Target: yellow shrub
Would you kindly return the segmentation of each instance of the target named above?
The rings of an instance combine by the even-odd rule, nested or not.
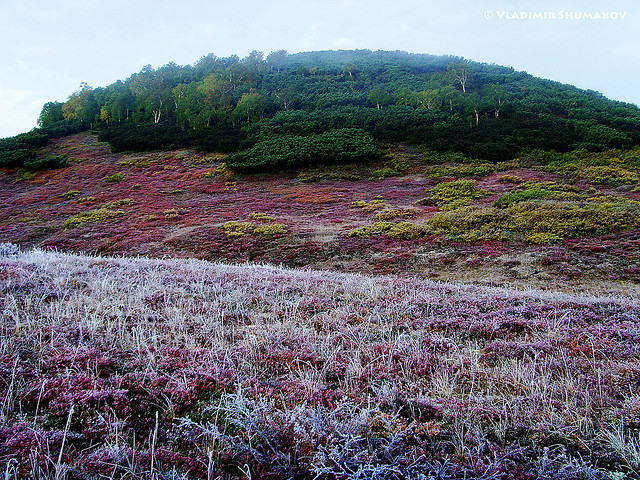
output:
[[[252,232],[254,228],[254,225],[248,222],[228,221],[222,227],[225,232],[227,236],[235,237],[239,237]]]
[[[288,230],[286,224],[276,223],[271,224],[258,226],[254,228],[253,233],[257,235],[264,235],[269,236],[279,234],[286,234]]]

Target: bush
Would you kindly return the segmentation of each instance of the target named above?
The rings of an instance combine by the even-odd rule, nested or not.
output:
[[[546,200],[550,199],[561,200],[570,200],[580,198],[580,195],[573,193],[554,191],[543,188],[530,188],[523,190],[514,190],[503,195],[493,203],[495,207],[504,208],[520,202],[532,200]]]
[[[53,156],[49,156],[44,158],[36,158],[30,159],[24,162],[23,167],[26,170],[31,172],[52,170],[55,169],[63,168],[68,166],[68,155],[57,155]]]
[[[12,138],[0,139],[0,167],[19,167],[23,166],[24,162],[31,160],[35,155],[28,147],[28,146]]]
[[[429,170],[429,177],[433,178],[446,177],[484,177],[494,172],[496,168],[493,164],[485,163],[480,164],[476,163],[474,164],[465,164],[454,166],[448,166],[434,167]]]
[[[274,224],[262,225],[258,226],[254,228],[253,233],[257,235],[263,235],[268,236],[287,233],[287,227],[285,224],[277,223],[272,223]]]
[[[500,183],[515,184],[520,184],[524,182],[524,181],[520,176],[514,175],[506,174],[500,176],[499,181]]]
[[[637,182],[639,178],[638,175],[623,168],[610,166],[593,166],[585,169],[580,172],[580,175],[586,178],[593,183],[601,184],[606,183],[615,183],[632,184]]]
[[[488,190],[480,189],[478,188],[473,180],[458,180],[456,181],[444,182],[439,184],[430,191],[431,197],[441,203],[447,203],[464,198],[472,199],[481,197],[489,194]]]
[[[125,180],[125,176],[123,173],[119,172],[105,177],[105,182],[110,183],[119,183]]]
[[[381,152],[372,137],[363,130],[350,128],[330,130],[321,134],[305,136],[289,136],[273,137],[257,143],[252,147],[248,149],[230,156],[226,163],[231,169],[242,173],[259,172],[288,168],[310,166],[316,164],[347,163],[360,162],[374,159],[380,156]]]
[[[583,202],[526,200],[514,203],[502,210],[494,207],[482,208],[470,206],[437,213],[431,220],[431,227],[435,233],[451,236],[466,241],[487,240],[491,239],[500,240],[511,238],[515,235],[522,236],[531,242],[541,244],[557,242],[564,237],[572,238],[589,235],[604,235],[640,227],[640,202],[626,199],[605,197],[598,201]]]

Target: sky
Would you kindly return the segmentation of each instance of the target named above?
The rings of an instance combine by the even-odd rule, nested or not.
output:
[[[639,104],[640,53],[640,3],[636,0],[565,0],[249,0],[0,0],[0,138],[28,131],[35,127],[43,104],[50,101],[64,101],[84,82],[94,87],[106,86],[139,71],[146,65],[158,68],[172,61],[180,65],[192,64],[211,52],[223,58],[234,54],[243,57],[255,49],[266,54],[282,49],[292,53],[307,51],[348,49],[401,50],[413,53],[460,56],[470,60],[509,66],[536,76],[595,90],[612,99]]]

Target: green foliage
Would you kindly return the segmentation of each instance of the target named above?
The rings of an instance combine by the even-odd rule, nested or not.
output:
[[[579,194],[557,191],[544,188],[527,188],[522,190],[514,190],[503,195],[493,203],[495,207],[504,208],[520,202],[532,200],[575,200],[580,198]]]
[[[231,155],[226,162],[231,169],[242,173],[255,172],[286,168],[294,168],[316,164],[360,162],[377,158],[381,153],[371,136],[362,130],[349,128],[331,130],[319,135],[277,137],[262,141],[247,150]]]
[[[615,183],[630,184],[638,182],[638,175],[623,168],[612,166],[591,166],[593,167],[588,167],[580,171],[580,175],[586,178],[593,183],[601,184],[608,183]]]
[[[376,219],[382,221],[386,221],[402,217],[408,218],[417,216],[420,212],[420,210],[412,207],[407,208],[391,209],[387,209],[380,211],[376,214]]]
[[[526,200],[510,204],[504,208],[488,207],[482,208],[471,206],[464,207],[454,210],[437,213],[431,220],[431,227],[435,233],[447,235],[466,241],[472,241],[493,239],[502,240],[511,238],[515,235],[519,235],[533,243],[547,243],[559,241],[560,238],[573,238],[590,235],[603,235],[640,227],[640,202],[618,197],[598,197],[585,202],[534,200]]]
[[[378,210],[385,208],[384,201],[379,198],[372,200],[368,201],[362,200],[352,202],[351,206],[354,208],[359,208],[368,213],[371,213]]]
[[[172,63],[156,70],[148,66],[126,79],[98,89],[83,84],[63,103],[47,102],[38,120],[44,134],[55,137],[61,128],[100,128],[100,140],[109,141],[114,151],[166,149],[180,147],[197,147],[203,150],[232,152],[279,139],[282,143],[302,149],[300,162],[288,157],[274,145],[235,157],[236,164],[249,170],[280,168],[318,162],[315,151],[307,158],[308,149],[288,137],[307,137],[345,128],[361,128],[376,140],[428,145],[431,150],[449,157],[460,151],[468,157],[492,162],[510,160],[520,151],[531,152],[530,160],[544,164],[562,160],[563,153],[540,155],[541,150],[564,152],[583,147],[593,152],[636,145],[640,142],[640,109],[574,87],[532,77],[509,68],[472,62],[454,57],[362,50],[269,55],[254,52],[245,58],[207,56],[195,65],[179,66]],[[395,174],[393,165],[375,171],[373,177],[382,178]],[[457,160],[438,161],[424,154],[424,161],[440,164]],[[2,164],[17,161],[9,157]],[[456,162],[469,163],[467,158]]]
[[[505,175],[501,175],[498,182],[503,183],[520,184],[524,182],[524,181],[520,176],[507,174]]]
[[[14,139],[19,142],[29,147],[41,147],[47,145],[50,141],[49,135],[48,135],[37,129],[35,129],[29,132],[20,134],[15,136]]]
[[[80,192],[76,190],[70,190],[60,195],[62,197],[66,199],[70,199],[78,197],[80,194]]]
[[[132,199],[123,199],[107,203],[98,208],[72,216],[65,221],[63,227],[66,229],[70,229],[75,228],[84,223],[98,223],[108,221],[125,214],[125,210],[114,210],[115,207],[128,205],[132,203]]]
[[[400,175],[406,171],[411,165],[410,157],[406,154],[393,152],[390,152],[385,155],[386,164],[383,168],[375,170],[371,173],[371,177],[381,179]]]
[[[119,183],[125,180],[125,174],[121,172],[119,172],[105,177],[104,181],[108,183]]]
[[[427,228],[408,222],[402,222],[396,223],[385,221],[380,221],[368,226],[360,227],[351,231],[346,235],[349,237],[369,237],[374,235],[385,234],[392,238],[397,239],[410,240],[419,238],[425,235],[427,232]]]
[[[482,197],[489,194],[488,190],[478,188],[473,180],[458,180],[454,181],[440,183],[429,192],[432,198],[443,204],[462,199],[473,199]]]
[[[289,228],[284,224],[280,223],[273,223],[258,225],[257,226],[250,222],[229,221],[222,225],[222,228],[227,236],[232,237],[241,237],[249,234],[267,236],[286,234]],[[249,217],[261,221],[268,221],[275,220],[274,218],[261,214],[251,214]]]
[[[256,212],[249,214],[249,218],[253,220],[260,221],[266,221],[268,222],[277,220],[276,219],[276,218],[263,213],[254,213]]]
[[[25,161],[32,159],[35,155],[27,145],[16,140],[16,139],[12,137],[10,138],[6,138],[0,139],[0,167],[21,167]]]
[[[240,237],[244,235],[253,231],[254,225],[248,222],[229,221],[222,225],[222,228],[227,236],[234,237]]]
[[[266,225],[260,225],[254,228],[253,233],[257,235],[261,235],[268,236],[283,234],[287,233],[288,229],[286,225],[281,223],[274,223]]]
[[[68,166],[68,155],[56,155],[40,158],[33,158],[28,160],[24,162],[23,167],[26,170],[31,172],[44,171],[56,169],[63,168]]]

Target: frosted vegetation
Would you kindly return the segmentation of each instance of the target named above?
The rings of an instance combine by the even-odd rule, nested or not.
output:
[[[158,260],[80,256],[34,250],[26,252],[6,243],[0,247],[1,380],[0,427],[0,463],[5,478],[142,478],[451,479],[455,478],[516,479],[623,478],[640,468],[640,365],[640,302],[626,298],[586,296],[446,284],[419,279],[286,269],[267,265],[232,266],[195,260]]]

